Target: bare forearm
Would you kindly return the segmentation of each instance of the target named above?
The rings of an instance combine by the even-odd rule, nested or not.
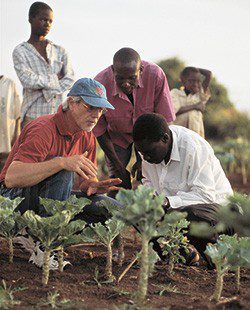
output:
[[[114,163],[120,164],[120,161],[115,151],[114,146],[112,142],[108,133],[106,131],[103,135],[97,138],[99,144],[102,149],[107,157],[110,158],[108,159]]]
[[[212,72],[206,69],[198,68],[199,71],[205,78],[202,84],[204,91],[206,92],[209,86],[212,76]]]
[[[47,178],[63,169],[62,158],[57,157],[51,160],[43,162],[37,163],[26,163],[15,161],[10,165],[7,171],[5,179],[5,183],[6,187],[10,188],[17,187],[29,187],[37,184]]]
[[[190,105],[181,107],[176,113],[176,116],[186,113],[193,110],[197,110],[197,106],[195,103],[194,105]]]

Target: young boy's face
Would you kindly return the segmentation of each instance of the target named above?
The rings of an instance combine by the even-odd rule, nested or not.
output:
[[[191,92],[189,93],[194,94],[200,91],[201,84],[200,78],[200,74],[195,72],[190,72],[187,77],[183,77],[181,80],[183,85],[184,86],[186,91]]]

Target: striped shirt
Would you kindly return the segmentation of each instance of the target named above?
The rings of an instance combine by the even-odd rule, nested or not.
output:
[[[46,49],[48,62],[42,57],[33,45],[27,42],[23,42],[14,49],[13,56],[14,67],[23,87],[23,100],[21,114],[21,122],[26,115],[31,118],[36,118],[42,115],[55,113],[63,99],[63,93],[70,89],[74,81],[74,74],[69,57],[64,48],[55,44],[50,41],[49,40]],[[60,81],[57,75],[62,69],[64,76]]]

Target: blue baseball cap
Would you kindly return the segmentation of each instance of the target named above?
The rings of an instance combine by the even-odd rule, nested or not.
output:
[[[79,96],[88,104],[95,107],[114,109],[114,107],[107,101],[106,90],[104,86],[102,84],[95,80],[88,78],[81,78],[75,82],[71,89],[67,95],[68,96]]]

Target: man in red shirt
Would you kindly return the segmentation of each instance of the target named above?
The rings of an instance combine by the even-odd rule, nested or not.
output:
[[[67,100],[60,106],[56,114],[42,116],[32,121],[25,126],[11,151],[0,176],[0,195],[13,199],[17,197],[26,197],[17,208],[22,213],[29,209],[33,210],[38,214],[45,215],[43,207],[39,204],[39,197],[49,198],[64,201],[70,196],[73,184],[73,177],[75,172],[79,176],[80,180],[79,185],[79,189],[88,196],[95,194],[102,194],[116,189],[121,180],[117,179],[111,179],[103,181],[98,181],[97,177],[96,156],[96,144],[92,129],[96,124],[101,115],[105,113],[107,109],[115,109],[107,100],[105,87],[98,82],[87,78],[84,78],[77,81],[70,90]],[[93,195],[95,196],[88,197],[94,202],[87,208],[85,208],[81,218],[91,222],[103,221],[103,215],[95,205],[96,200],[103,199],[104,196]],[[36,263],[34,256],[32,260]],[[31,248],[32,255],[34,249]]]
[[[99,143],[105,154],[107,166],[108,166],[110,177],[119,177],[124,182],[120,185],[125,188],[131,188],[130,173],[125,169],[131,158],[132,146],[132,133],[133,125],[138,117],[143,114],[153,112],[162,114],[169,123],[175,119],[175,115],[170,95],[168,83],[165,75],[161,68],[155,64],[140,60],[139,54],[134,50],[130,48],[121,48],[114,56],[113,61],[113,65],[107,68],[98,74],[95,79],[104,85],[107,91],[107,97],[109,101],[115,108],[113,111],[109,110],[106,114],[101,116],[94,130],[94,133]],[[140,159],[137,155],[137,162],[132,168],[133,175],[137,170],[137,177],[140,177]]]

